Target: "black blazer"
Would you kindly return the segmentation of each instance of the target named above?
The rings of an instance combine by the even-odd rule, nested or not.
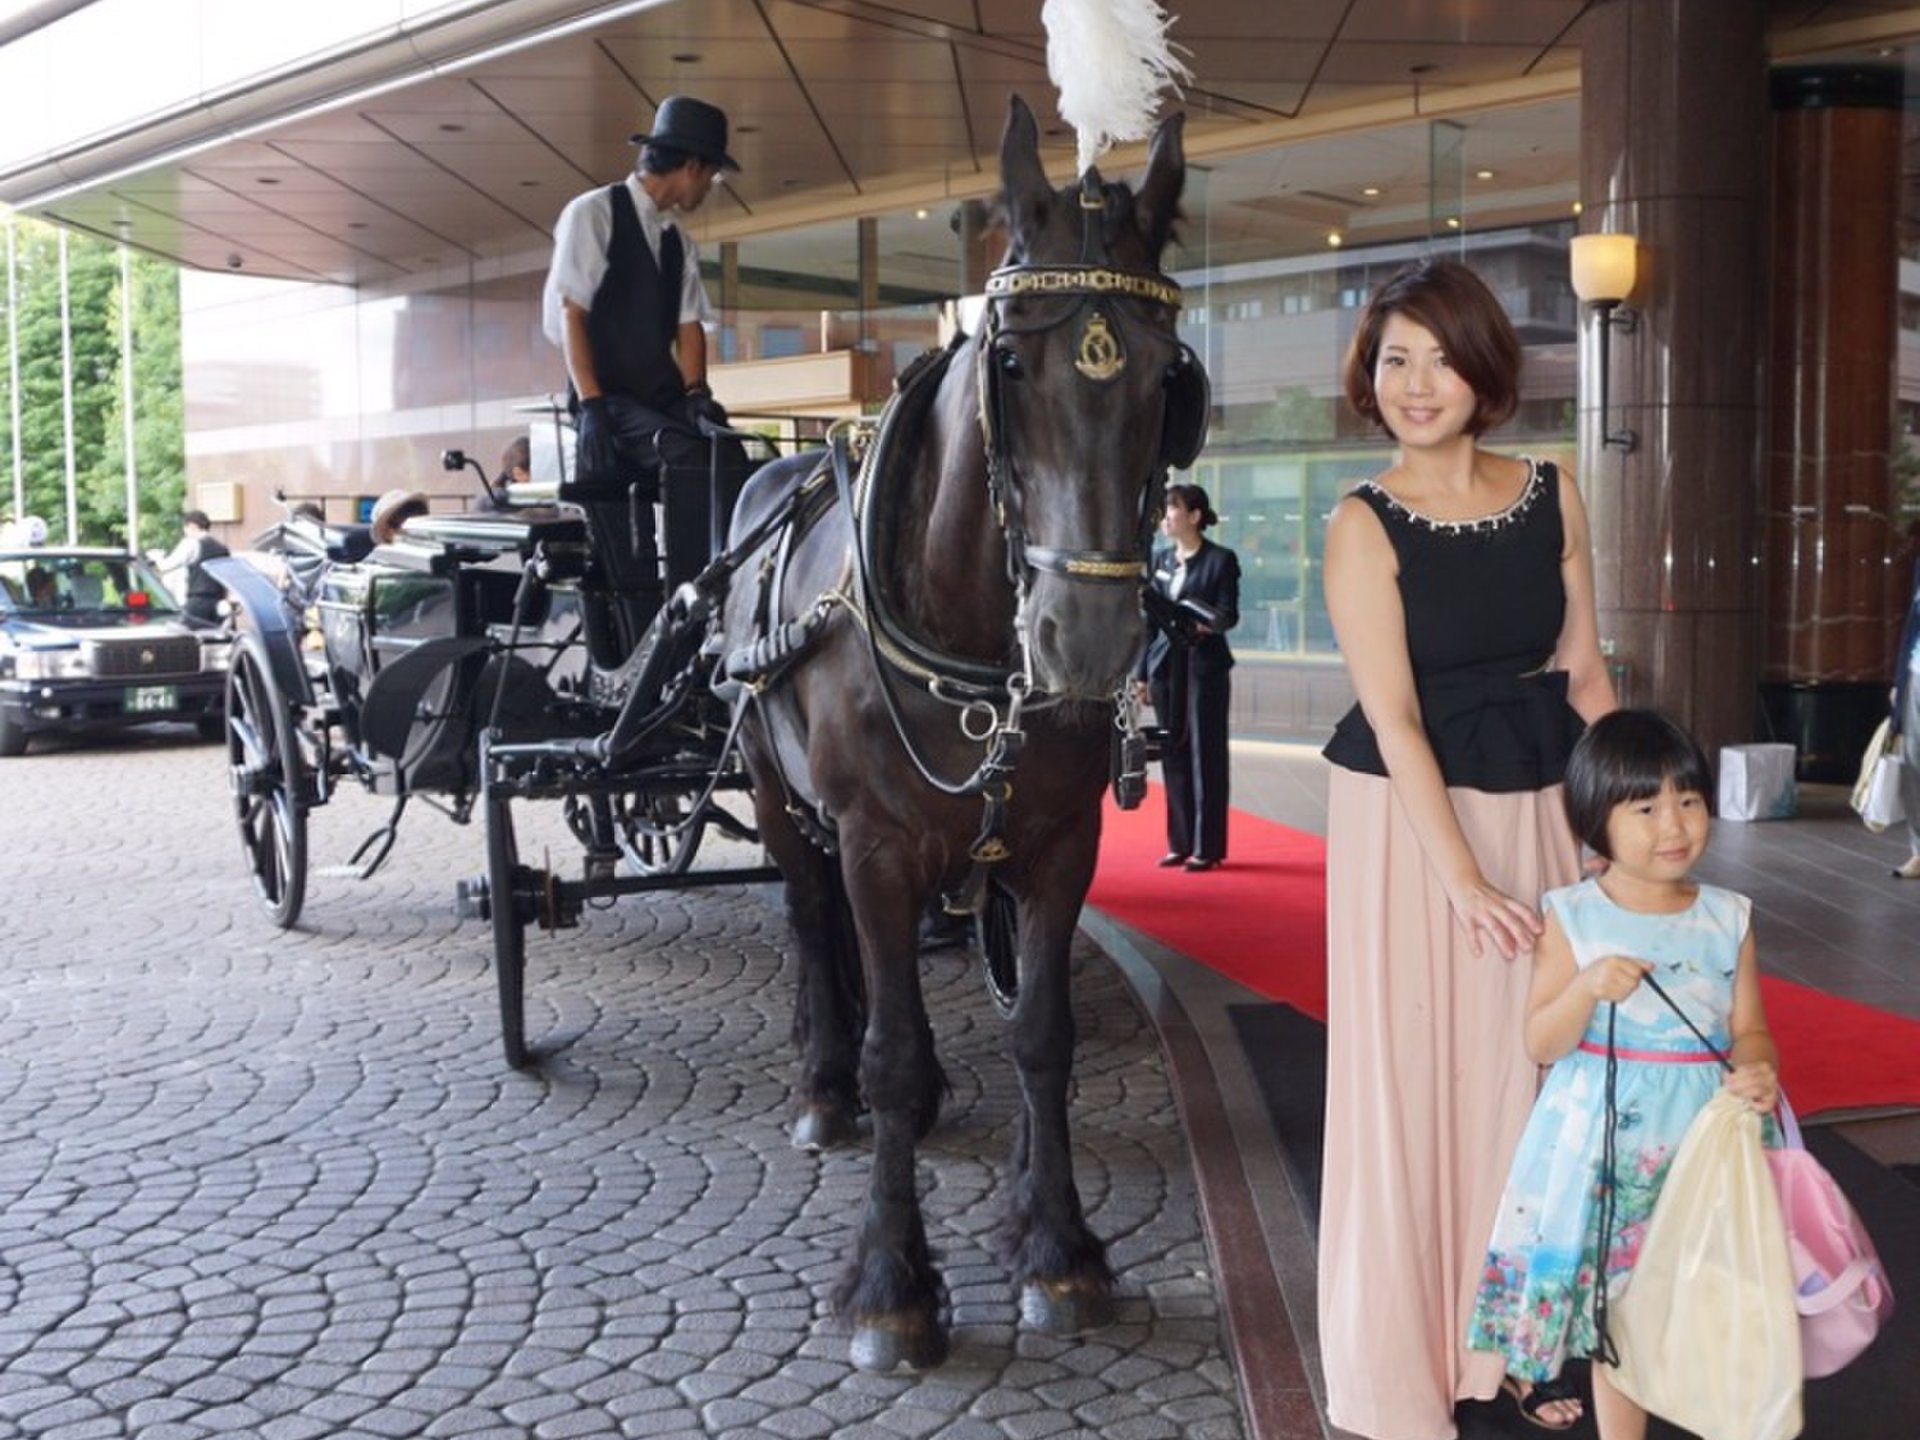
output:
[[[1202,539],[1201,547],[1187,566],[1187,577],[1178,600],[1197,600],[1220,612],[1220,623],[1214,626],[1215,633],[1201,637],[1191,649],[1193,671],[1198,674],[1221,673],[1231,668],[1235,660],[1223,633],[1238,624],[1240,568],[1235,551]],[[1136,674],[1146,680],[1162,670],[1175,645],[1164,629],[1154,626]],[[1151,583],[1162,595],[1168,593],[1177,567],[1177,553],[1171,545],[1154,552]]]
[[[1908,691],[1911,681],[1911,669],[1915,648],[1920,645],[1920,560],[1915,564],[1914,587],[1895,660],[1894,693],[1891,714],[1891,727],[1896,734],[1903,728]]]

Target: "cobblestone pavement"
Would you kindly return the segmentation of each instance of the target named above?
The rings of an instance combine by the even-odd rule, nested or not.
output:
[[[60,748],[0,763],[0,901],[8,974],[0,1014],[0,1436],[91,1437],[734,1436],[1039,1440],[1051,1436],[1228,1440],[1243,1433],[1186,1151],[1156,1038],[1121,977],[1090,944],[1079,955],[1076,1150],[1082,1198],[1122,1277],[1119,1324],[1065,1343],[1017,1331],[1015,1295],[991,1248],[1017,1087],[975,966],[952,952],[927,959],[929,1002],[954,1095],[921,1160],[929,1230],[951,1288],[955,1358],[924,1376],[856,1373],[824,1302],[865,1192],[865,1151],[813,1158],[787,1145],[790,984],[778,898],[769,887],[681,891],[625,900],[561,939],[529,938],[529,1031],[551,1058],[527,1075],[501,1061],[487,930],[452,918],[453,880],[483,870],[484,834],[427,811],[410,814],[390,866],[368,882],[315,875],[299,930],[275,932],[251,896],[226,806],[221,752],[180,735]],[[313,816],[313,862],[340,862],[384,816],[386,803],[350,790]],[[522,855],[575,863],[550,809],[521,831]]]

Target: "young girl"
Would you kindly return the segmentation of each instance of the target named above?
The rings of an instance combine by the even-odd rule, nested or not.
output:
[[[1536,947],[1524,1042],[1536,1063],[1553,1063],[1515,1157],[1490,1243],[1468,1337],[1470,1347],[1503,1353],[1512,1394],[1558,1374],[1565,1360],[1595,1348],[1595,1286],[1617,1290],[1630,1272],[1670,1162],[1694,1116],[1721,1085],[1764,1112],[1776,1104],[1776,1052],[1763,1012],[1747,899],[1689,878],[1709,839],[1711,781],[1708,761],[1693,738],[1666,717],[1646,711],[1618,711],[1593,723],[1568,758],[1565,799],[1573,831],[1609,864],[1602,875],[1546,895],[1546,928]],[[1606,1365],[1592,1367],[1595,1417],[1602,1440],[1642,1440],[1647,1415],[1608,1383]],[[1610,1014],[1616,1065],[1613,1131],[1614,1214],[1607,1254],[1599,1255]],[[1728,1073],[1688,1027],[1687,1019],[1732,1060]],[[1686,1016],[1686,1021],[1643,980],[1650,975]],[[1535,1410],[1526,1417],[1547,1429],[1566,1428]]]

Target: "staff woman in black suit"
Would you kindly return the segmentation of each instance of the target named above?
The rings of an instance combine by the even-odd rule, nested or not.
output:
[[[1219,521],[1202,487],[1190,484],[1168,485],[1162,531],[1172,544],[1155,553],[1151,585],[1192,617],[1191,633],[1174,638],[1163,628],[1154,628],[1137,676],[1167,734],[1161,757],[1167,794],[1168,852],[1158,863],[1163,867],[1179,865],[1194,873],[1215,869],[1227,856],[1228,718],[1232,656],[1224,633],[1238,623],[1240,568],[1234,551],[1206,540],[1202,532]]]

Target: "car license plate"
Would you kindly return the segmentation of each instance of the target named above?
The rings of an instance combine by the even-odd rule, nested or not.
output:
[[[126,693],[125,708],[127,712],[161,712],[177,708],[177,688],[172,686],[131,687]]]

